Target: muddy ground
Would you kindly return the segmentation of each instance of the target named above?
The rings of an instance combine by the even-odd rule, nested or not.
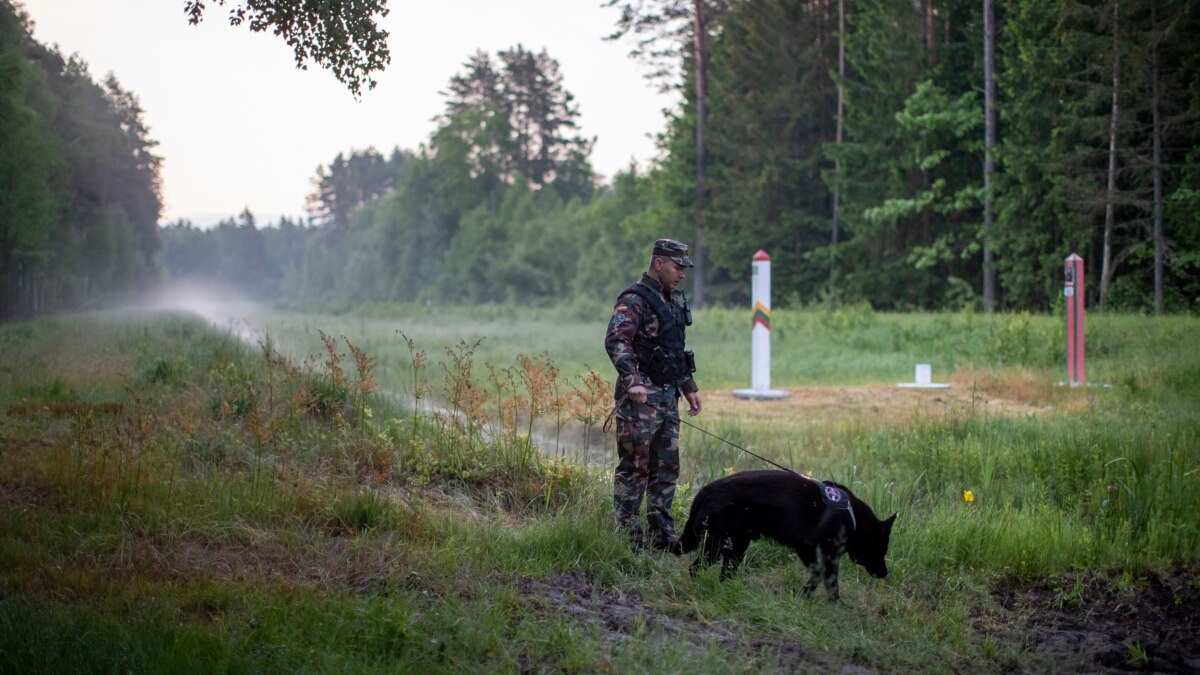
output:
[[[1166,577],[1155,576],[1128,584],[1087,574],[1071,579],[1025,587],[997,588],[992,593],[993,604],[975,623],[969,641],[985,653],[984,642],[993,644],[994,659],[945,664],[946,669],[961,672],[1054,673],[1200,673],[1200,582],[1193,571],[1183,570]],[[596,585],[580,571],[545,579],[519,579],[516,586],[534,611],[564,615],[585,626],[600,630],[615,649],[639,635],[674,645],[684,644],[700,657],[713,642],[730,654],[739,654],[748,669],[761,672],[838,673],[853,675],[880,671],[825,651],[771,635],[737,632],[724,625],[656,612],[638,595]]]

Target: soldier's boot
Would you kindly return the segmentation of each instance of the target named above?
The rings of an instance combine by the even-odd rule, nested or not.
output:
[[[670,514],[670,504],[673,494],[669,494],[665,497],[654,493],[648,505],[648,532],[646,538],[647,547],[653,550],[665,551],[680,556],[682,552],[675,529],[674,521]]]
[[[675,532],[673,523],[657,521],[652,517],[649,530],[646,536],[646,547],[652,550],[663,551],[676,555],[683,555],[682,547]]]
[[[616,527],[627,535],[631,549],[635,553],[641,553],[645,547],[645,534],[636,508],[629,508],[633,505],[618,498],[614,500],[615,504],[614,514]]]

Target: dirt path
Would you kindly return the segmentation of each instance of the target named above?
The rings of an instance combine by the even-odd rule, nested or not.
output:
[[[1200,580],[1194,570],[1183,569],[1164,575],[1153,573],[1142,579],[1123,581],[1085,572],[1072,579],[1055,580],[1027,586],[997,588],[992,592],[998,608],[975,622],[977,633],[990,636],[1010,649],[1024,652],[1043,664],[1046,672],[1141,673],[1200,673]],[[1008,672],[1023,672],[1014,664]]]
[[[843,385],[784,388],[790,395],[786,398],[775,400],[747,400],[734,397],[730,390],[704,391],[705,409],[758,421],[799,417],[820,420],[824,423],[912,419],[916,416],[935,418],[968,414],[987,414],[1016,416],[1045,414],[1053,410],[1048,404],[1033,400],[1025,400],[987,393],[969,382],[944,389],[916,389],[899,387],[894,384]]]
[[[1200,582],[1192,570],[1181,570],[1166,576],[1153,575],[1129,585],[1086,572],[1076,578],[1018,587],[1000,587],[993,591],[994,608],[978,615],[969,641],[977,645],[993,643],[996,654],[993,660],[964,668],[968,672],[1040,673],[1045,672],[1127,673],[1200,673]],[[769,635],[734,630],[722,624],[654,612],[637,594],[595,584],[579,571],[542,579],[518,578],[515,585],[533,611],[569,617],[572,622],[603,631],[605,641],[617,649],[639,636],[667,644],[685,644],[699,656],[714,642],[727,653],[742,654],[748,670],[759,672],[814,672],[856,675],[879,672],[820,649]],[[523,664],[535,671],[538,664]]]

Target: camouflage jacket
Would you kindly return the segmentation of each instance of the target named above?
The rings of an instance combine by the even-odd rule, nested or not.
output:
[[[655,312],[643,298],[632,292],[624,292],[618,298],[605,337],[605,348],[618,374],[615,389],[615,397],[619,400],[630,387],[641,384],[651,391],[656,386],[639,371],[635,341],[654,338],[658,335],[659,319]],[[684,322],[683,297],[681,290],[671,292],[669,306],[680,323]],[[680,393],[693,393],[699,390],[693,377],[689,376],[679,384]],[[644,273],[639,283],[659,293],[663,292],[662,285]]]

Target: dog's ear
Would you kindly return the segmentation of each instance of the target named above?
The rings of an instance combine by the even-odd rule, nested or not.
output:
[[[890,533],[895,520],[898,515],[898,511],[891,516],[882,522],[883,529],[885,533]]]

